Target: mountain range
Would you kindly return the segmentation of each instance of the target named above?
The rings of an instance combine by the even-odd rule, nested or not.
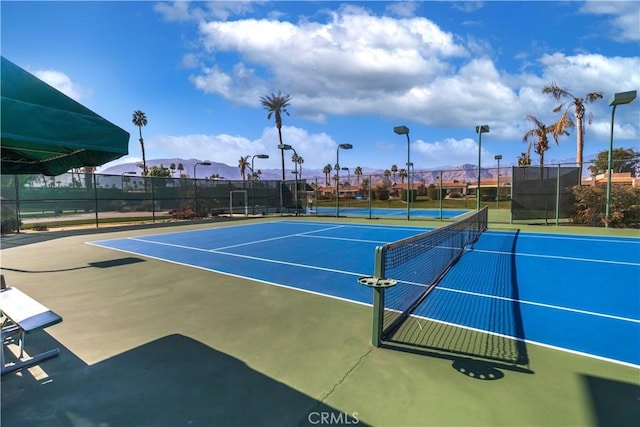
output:
[[[182,174],[189,178],[204,178],[216,175],[223,179],[236,180],[242,179],[239,167],[211,161],[211,165],[201,165],[202,160],[190,159],[171,158],[169,159],[153,159],[147,160],[147,167],[158,166],[163,166],[168,168],[171,164],[183,166]],[[428,184],[437,182],[441,170],[443,181],[450,181],[454,180],[472,182],[477,179],[477,164],[463,164],[458,166],[427,169],[415,171],[413,181],[423,181]],[[141,169],[137,163],[127,163],[110,167],[99,172],[105,174],[120,175],[134,172],[139,176]],[[319,185],[325,185],[325,175],[321,169],[302,168],[301,178],[310,181],[318,180]],[[261,169],[261,180],[279,180],[281,176],[281,169]],[[489,179],[498,177],[497,167],[482,169],[482,178]],[[385,169],[362,167],[364,177],[371,175],[383,175]],[[511,177],[511,167],[516,165],[512,163],[500,166],[500,177]],[[574,159],[564,159],[547,162],[549,165],[570,164]],[[285,176],[289,179],[295,179],[292,169],[285,169]],[[585,157],[585,163],[595,159],[595,155]],[[341,179],[348,179],[348,175],[344,170],[341,174]],[[173,174],[174,178],[180,176],[180,172],[176,169]],[[356,176],[350,171],[351,181],[355,182]],[[586,166],[583,172],[588,176],[589,172]],[[329,176],[333,176],[333,171]]]

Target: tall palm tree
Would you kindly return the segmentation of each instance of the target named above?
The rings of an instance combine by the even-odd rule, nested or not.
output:
[[[239,160],[239,167],[242,178],[244,185],[246,170],[251,168],[248,160],[250,156],[248,155],[246,156],[241,156]]]
[[[404,184],[404,180],[407,176],[408,178],[407,170],[403,168],[399,170],[398,173],[401,179],[401,183]]]
[[[146,160],[144,144],[142,135],[141,128],[147,125],[148,121],[146,116],[144,112],[140,110],[133,111],[132,121],[139,129],[139,141],[141,145],[142,158],[143,164],[143,175],[145,176],[149,173],[146,165]]]
[[[270,120],[273,114],[275,117],[275,123],[278,130],[280,146],[282,143],[282,113],[289,115],[289,113],[286,108],[290,106],[291,99],[289,95],[283,95],[279,91],[277,95],[273,93],[271,95],[263,96],[260,100],[262,105],[268,112],[267,119]],[[281,149],[282,173],[282,182],[285,178],[284,149]]]
[[[171,176],[172,178],[174,174],[176,169],[176,165],[175,163],[171,163],[169,167],[169,168],[171,171]]]
[[[177,168],[177,169],[179,172],[179,177],[182,178],[184,174],[183,172],[184,170],[184,165],[182,163],[178,163]]]
[[[329,186],[329,174],[331,173],[332,169],[331,165],[329,164],[328,164],[323,168],[323,172],[325,175],[325,180],[326,186]]]
[[[549,148],[549,141],[547,135],[552,134],[557,145],[558,145],[558,136],[562,134],[569,135],[567,131],[560,127],[566,124],[557,122],[550,126],[545,125],[535,117],[531,115],[526,115],[524,119],[531,122],[535,125],[532,129],[526,132],[523,137],[523,142],[528,142],[527,156],[528,158],[531,146],[531,141],[528,140],[533,137],[538,138],[534,143],[534,150],[540,157],[540,167],[542,171],[544,164],[544,154]]]
[[[303,157],[299,156],[297,156],[297,158],[296,162],[298,163],[299,167],[299,179],[302,179],[302,165],[304,162],[304,161]]]
[[[357,166],[354,171],[354,173],[356,177],[356,183],[359,188],[360,182],[360,177],[363,173],[363,171],[361,167],[359,166]]]
[[[391,167],[391,170],[390,170],[393,176],[393,180],[395,183],[395,178],[397,171],[398,173],[398,169],[397,165],[393,164]]]
[[[570,128],[576,127],[577,150],[576,157],[577,166],[581,168],[583,161],[584,137],[584,118],[586,111],[585,103],[592,103],[604,97],[602,92],[594,92],[588,93],[583,97],[577,97],[572,94],[565,88],[559,87],[554,81],[543,88],[542,92],[549,95],[555,100],[559,102],[566,99],[567,101],[560,104],[552,111],[557,112],[563,110],[561,117],[558,121],[558,125],[554,132],[554,138],[563,133]],[[575,125],[569,114],[571,109],[574,109],[575,121]],[[588,124],[592,123],[593,117],[591,112],[588,117]]]

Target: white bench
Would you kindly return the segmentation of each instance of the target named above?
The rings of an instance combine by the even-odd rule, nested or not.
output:
[[[2,347],[0,351],[1,371],[2,375],[27,367],[39,364],[42,361],[56,356],[60,353],[58,347],[24,360],[24,351],[25,335],[32,333],[61,322],[62,318],[57,314],[14,287],[8,287],[0,290],[0,312],[2,316],[1,333]],[[17,334],[20,347],[20,353],[16,362],[6,363],[4,354],[5,340]]]

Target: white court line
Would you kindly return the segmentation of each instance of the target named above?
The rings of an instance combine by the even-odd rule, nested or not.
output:
[[[310,265],[270,259],[247,255],[235,254],[221,251],[215,249],[209,250],[191,247],[160,242],[148,241],[137,238],[129,238],[132,240],[142,241],[147,243],[193,250],[221,255],[270,263],[335,273],[360,277],[369,275],[365,274]],[[572,312],[599,317],[636,323],[640,323],[640,320],[613,315],[583,310],[524,300],[518,300],[510,298],[455,289],[440,286],[436,286],[434,290],[441,290],[498,300],[502,300],[524,304],[538,306],[550,309]],[[426,285],[419,283],[402,281],[405,283],[416,286],[426,287]]]
[[[451,322],[444,321],[424,316],[411,315],[411,317],[424,320],[468,330],[474,331],[512,340],[529,344],[536,345],[547,348],[568,353],[604,361],[634,368],[640,370],[640,366],[630,362],[626,362],[575,350],[565,348],[536,341],[503,334],[486,330],[463,325]]]
[[[573,261],[586,262],[602,263],[607,264],[624,265],[631,266],[640,267],[640,263],[627,262],[623,261],[604,260],[588,258],[571,257],[556,255],[533,254],[527,253],[516,253],[509,251],[501,251],[487,250],[475,248],[471,250],[474,252],[494,254],[507,255],[514,255],[518,257],[529,257],[551,259],[557,259]]]
[[[557,240],[586,241],[587,242],[612,243],[635,244],[640,245],[640,238],[636,237],[619,236],[613,237],[613,236],[609,239],[603,237],[593,236],[595,237],[576,235],[554,235],[556,234],[543,235],[534,233],[522,232],[518,234],[518,238],[536,239]],[[483,234],[513,234],[514,232],[506,230],[504,231],[492,230],[488,230]]]
[[[495,295],[491,295],[474,292],[439,286],[435,286],[434,290],[439,290],[463,294],[510,302],[542,307],[557,310],[589,315],[634,323],[640,323],[640,319],[636,319],[613,315],[566,307],[559,306],[555,305],[524,300],[519,300],[507,297],[503,297]]]
[[[222,250],[227,249],[245,246],[272,241],[291,238],[292,237],[302,237],[305,235],[324,231],[341,228],[344,226],[338,225],[323,229],[317,230],[308,231],[308,232],[297,233],[271,238],[252,241],[223,247],[211,249],[209,251],[213,252]]]

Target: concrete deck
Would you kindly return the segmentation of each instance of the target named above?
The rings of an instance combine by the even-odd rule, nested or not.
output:
[[[225,426],[248,425],[283,426],[340,424],[390,426],[545,426],[634,425],[639,418],[640,372],[633,368],[528,344],[531,374],[501,369],[495,380],[481,380],[462,374],[456,368],[465,360],[444,355],[373,348],[370,344],[371,311],[369,307],[91,246],[86,241],[226,225],[231,220],[158,228],[108,229],[10,236],[2,238],[1,265],[9,286],[15,286],[63,316],[64,322],[27,337],[27,352],[34,353],[59,345],[61,354],[37,367],[2,377],[1,416],[2,426]]]

